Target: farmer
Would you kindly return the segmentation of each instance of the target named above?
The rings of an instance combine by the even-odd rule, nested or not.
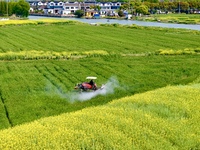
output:
[[[91,86],[92,84],[92,88],[94,86],[94,82],[92,78],[89,83]]]

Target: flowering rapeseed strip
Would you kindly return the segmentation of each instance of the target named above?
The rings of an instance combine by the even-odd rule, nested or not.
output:
[[[108,52],[103,50],[93,50],[80,52],[76,51],[67,52],[65,51],[59,51],[59,52],[43,50],[26,50],[28,51],[23,50],[25,51],[21,51],[13,52],[15,51],[0,52],[0,60],[22,60],[39,59],[64,59],[72,57],[73,55],[76,56],[80,56],[78,57],[85,56],[83,57],[94,55],[99,55],[97,56],[104,55],[108,55]]]
[[[43,23],[43,24],[47,23],[45,24],[50,23],[54,23],[69,22],[74,23],[77,21],[67,21],[63,19],[58,19],[60,20],[56,19],[40,19],[36,20],[12,20],[0,21],[0,26],[7,25],[14,25],[31,24],[35,25]]]
[[[200,99],[199,95],[200,91],[200,86],[170,86],[141,94],[137,94],[133,96],[124,98],[111,102],[107,105],[84,109],[76,112],[63,114],[58,116],[45,118],[26,124],[3,130],[0,131],[0,149],[71,149],[127,149],[125,150],[139,149],[199,149],[200,137],[200,129],[199,124],[200,112]]]

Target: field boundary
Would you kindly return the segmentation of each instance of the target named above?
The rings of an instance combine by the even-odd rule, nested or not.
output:
[[[13,127],[12,121],[11,121],[9,113],[7,107],[5,103],[5,100],[2,96],[2,92],[0,88],[0,99],[3,105],[5,112],[5,114],[10,126]]]
[[[90,56],[100,56],[109,55],[109,53],[107,51],[103,50],[92,50],[80,52],[76,51],[67,52],[63,51],[59,52],[53,51],[48,51],[32,50],[28,50],[26,51],[15,51],[17,52],[12,51],[4,52],[0,52],[0,61],[3,60],[39,60],[37,59],[45,60],[52,59],[50,60],[64,59],[66,60],[71,59],[75,59],[84,58]]]
[[[75,52],[77,51],[71,52],[61,52],[39,51],[35,50],[33,51],[29,51],[11,52],[11,51],[4,53],[0,52],[0,61],[10,61],[29,60],[67,60],[71,59],[74,60],[89,57],[111,56],[133,57],[142,57],[154,55],[191,55],[200,54],[200,47],[196,47],[198,48],[188,48],[176,50],[174,49],[160,49],[154,52],[134,53],[108,53],[107,51],[101,50],[93,50],[82,52]]]

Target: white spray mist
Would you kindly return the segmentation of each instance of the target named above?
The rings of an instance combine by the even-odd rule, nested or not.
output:
[[[103,95],[110,94],[114,93],[114,89],[118,87],[119,87],[119,83],[116,77],[112,77],[106,82],[108,83],[104,84],[102,88],[95,91],[88,92],[74,93],[69,94],[70,98],[69,96],[70,102],[74,102],[75,100],[82,101],[86,101],[91,99],[99,95]]]
[[[63,93],[63,91],[61,90],[56,90],[55,93],[61,97],[66,99],[70,101],[72,103],[76,101],[86,101],[91,99],[99,95],[103,95],[110,94],[114,93],[115,88],[119,87],[119,83],[116,77],[113,77],[109,78],[107,82],[102,86],[104,87],[95,91],[83,92],[75,92]]]

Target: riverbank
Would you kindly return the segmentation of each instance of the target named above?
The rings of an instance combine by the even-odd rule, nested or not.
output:
[[[126,20],[110,19],[92,19],[76,18],[61,18],[49,17],[33,16],[28,16],[29,20],[36,20],[48,18],[58,19],[71,20],[77,21],[90,24],[115,24],[128,25],[132,25],[134,24],[140,26],[149,26],[156,27],[171,28],[188,29],[192,30],[196,30],[200,31],[200,25],[188,24],[181,24],[169,23],[153,22],[144,21],[132,20]]]
[[[153,14],[155,15],[141,16],[135,16],[131,19],[135,20],[142,21],[156,22],[167,23],[184,24],[195,24],[200,25],[200,14]]]
[[[47,19],[51,19],[51,21],[59,19],[66,20],[70,20],[77,21],[90,24],[113,24],[130,25],[147,26],[155,27],[170,28],[188,29],[192,30],[196,30],[200,31],[200,24],[189,24],[171,23],[166,23],[159,21],[151,21],[135,20],[116,19],[88,19],[84,18],[66,17],[62,17],[38,16],[34,16],[32,15],[27,18],[28,20],[32,21],[31,20],[35,21],[36,20]],[[12,23],[17,21],[16,19],[12,20],[14,19],[2,19],[0,25],[9,24],[9,22],[13,22]],[[196,15],[197,19],[200,17],[200,15]],[[27,19],[22,20],[20,19],[22,23]],[[162,16],[164,15],[160,15],[160,17]],[[181,19],[181,17],[178,18]]]
[[[48,17],[52,17],[65,18],[72,18],[73,17],[74,19],[75,15],[71,14],[67,15],[53,14],[40,14],[36,13],[32,13],[28,15],[31,16],[35,16]]]
[[[184,24],[195,24],[200,25],[200,14],[176,14],[173,13],[169,14],[155,14],[139,16],[134,16],[130,19],[129,20],[137,21],[154,22],[167,23]],[[68,15],[50,14],[33,14],[33,13],[29,15],[32,16],[48,17],[63,18],[75,18],[75,15]],[[126,19],[122,17],[122,18],[111,17],[108,17],[104,18],[100,18],[103,19],[107,19],[111,20],[112,19],[120,20],[124,20]],[[82,18],[85,19],[93,19],[91,18]]]

